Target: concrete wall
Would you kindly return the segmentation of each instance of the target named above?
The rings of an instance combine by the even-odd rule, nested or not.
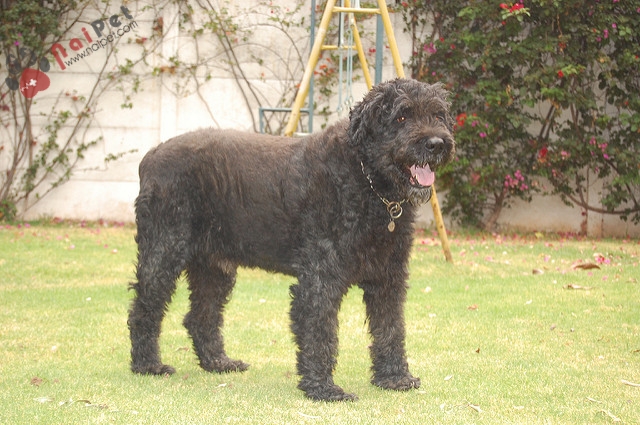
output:
[[[257,120],[258,103],[252,100],[248,109],[237,80],[222,64],[225,58],[214,40],[205,40],[196,46],[200,55],[210,60],[196,72],[210,72],[211,78],[205,81],[204,75],[200,75],[199,84],[176,89],[176,77],[169,74],[154,77],[150,74],[155,66],[171,65],[167,58],[174,56],[187,61],[197,52],[193,40],[180,34],[175,23],[180,13],[175,5],[168,4],[159,14],[164,20],[164,41],[158,51],[162,54],[149,57],[147,63],[135,69],[141,80],[139,93],[133,98],[133,109],[122,109],[123,98],[121,91],[109,90],[100,97],[95,121],[87,131],[91,137],[103,136],[97,147],[91,150],[69,181],[26,210],[23,217],[28,220],[45,216],[89,220],[103,219],[129,222],[134,220],[133,204],[138,190],[137,168],[141,159],[150,148],[175,135],[202,127],[223,127],[252,131]],[[304,64],[293,65],[293,69],[278,75],[283,58],[293,64],[301,54],[305,61],[309,52],[307,34],[295,29],[286,37],[262,26],[269,12],[258,0],[243,3],[240,23],[253,30],[263,49],[274,51],[273,60],[260,66],[251,63],[251,46],[240,50],[247,78],[259,91],[263,105],[276,106],[285,88],[299,83]],[[502,230],[526,230],[580,232],[584,218],[578,209],[567,207],[557,198],[537,197],[532,204],[518,203],[503,212],[499,224]],[[62,92],[87,96],[95,83],[98,70],[105,64],[106,50],[97,52],[62,71],[51,56],[52,68],[50,72],[51,88],[37,95],[35,107],[47,112]],[[135,40],[151,37],[158,11],[144,8],[145,2],[127,2],[128,7],[138,26],[119,40],[117,55],[106,64],[111,68],[127,59],[138,57],[142,48]],[[640,235],[639,227],[630,225],[615,218],[590,213],[587,224],[588,232],[594,236],[611,235]],[[403,60],[410,58],[411,46],[402,33],[403,24],[400,16],[392,16]],[[432,226],[432,210],[426,205],[419,220],[419,226]],[[367,89],[362,81],[356,81],[353,86],[353,99],[358,102]],[[385,59],[384,78],[396,76],[388,53]],[[135,150],[114,162],[104,163],[105,155]],[[88,24],[79,23],[70,33],[81,37],[81,29]],[[109,5],[107,12],[118,13],[120,4]],[[331,99],[331,108],[336,111],[337,99]],[[370,39],[374,27],[366,23]],[[84,22],[91,22],[97,16],[86,16]],[[290,39],[296,39],[296,50],[292,49]],[[311,7],[305,6],[302,13],[308,14]],[[329,120],[340,118],[336,112]],[[322,123],[316,120],[316,131]],[[47,137],[44,131],[39,137]]]
[[[529,203],[517,200],[512,207],[503,210],[497,224],[497,231],[502,232],[516,231],[521,232],[547,232],[572,233],[579,234],[585,230],[590,237],[623,237],[627,236],[636,237],[640,236],[640,227],[628,221],[623,221],[615,216],[590,212],[585,216],[579,208],[565,205],[559,197],[538,195]],[[433,212],[430,205],[425,205],[421,209],[418,225],[423,228],[430,228],[434,226]],[[448,229],[456,229],[456,225],[445,217],[445,222]],[[446,193],[439,194],[440,203],[446,197]]]

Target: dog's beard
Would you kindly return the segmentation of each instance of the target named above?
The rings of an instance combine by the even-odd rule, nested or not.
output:
[[[427,187],[420,187],[420,188],[411,186],[409,189],[407,195],[407,200],[411,205],[415,206],[419,206],[429,201],[431,197],[432,191],[431,186]]]

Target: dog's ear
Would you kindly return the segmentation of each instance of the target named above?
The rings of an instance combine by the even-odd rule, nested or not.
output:
[[[348,128],[348,142],[349,146],[354,147],[362,144],[362,142],[366,139],[368,132],[366,125],[367,120],[363,116],[367,107],[363,103],[365,102],[358,102],[352,109],[349,114],[350,121]]]
[[[367,93],[362,101],[357,103],[350,112],[349,116],[350,120],[348,131],[349,139],[349,145],[354,146],[362,145],[369,136],[371,132],[368,126],[374,123],[378,123],[380,119],[385,113],[385,97],[389,91],[388,87],[390,83],[386,82],[378,85],[374,87]]]

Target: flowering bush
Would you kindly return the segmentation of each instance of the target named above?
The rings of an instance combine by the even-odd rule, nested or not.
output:
[[[410,63],[414,78],[429,81],[444,81],[452,92],[452,110],[458,117],[458,157],[446,170],[442,179],[450,193],[443,207],[463,222],[489,228],[494,226],[502,209],[516,198],[530,200],[534,191],[559,194],[567,203],[577,205],[584,210],[611,213],[640,222],[640,156],[639,152],[640,110],[640,64],[637,47],[640,43],[640,0],[603,0],[599,1],[553,2],[546,0],[518,1],[514,3],[465,1],[417,0],[406,3],[402,13],[413,40],[413,56]],[[600,191],[597,198],[589,194],[595,183]],[[550,183],[548,189],[542,186],[542,181]]]

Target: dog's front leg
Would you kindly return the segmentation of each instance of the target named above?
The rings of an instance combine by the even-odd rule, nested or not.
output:
[[[292,301],[290,314],[292,331],[298,348],[297,357],[297,370],[301,378],[298,386],[310,399],[328,401],[357,400],[354,394],[345,393],[342,388],[334,384],[333,377],[336,361],[338,342],[337,332],[338,326],[338,313],[343,295],[346,290],[340,283],[322,281],[318,278],[300,278],[299,284],[291,286]]]
[[[404,306],[407,288],[403,281],[396,282],[371,282],[360,285],[364,291],[364,299],[369,327],[373,340],[371,347],[372,367],[373,377],[371,383],[384,389],[407,390],[420,387],[420,379],[413,377],[409,371],[406,357],[405,344]]]

